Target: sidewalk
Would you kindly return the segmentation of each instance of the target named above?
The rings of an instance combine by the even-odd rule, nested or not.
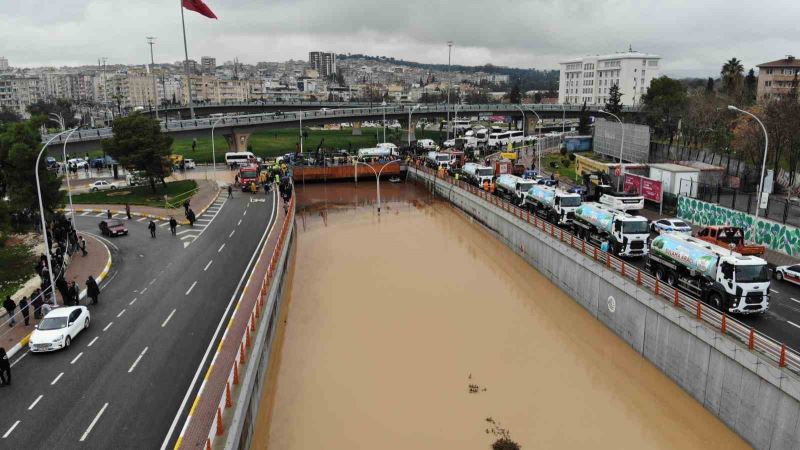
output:
[[[199,217],[215,201],[221,190],[212,180],[197,180],[198,191],[190,200],[192,209],[195,209],[195,215]],[[162,220],[169,220],[170,217],[174,217],[180,224],[188,224],[182,207],[169,209],[156,207],[136,205],[130,205],[131,216],[139,216],[150,217]],[[75,204],[75,212],[84,212],[86,211],[99,213],[104,212],[110,209],[114,214],[125,214],[125,209],[124,205],[82,204]],[[197,210],[198,206],[202,209]]]
[[[85,297],[85,282],[89,275],[94,276],[99,285],[111,268],[111,256],[108,248],[95,237],[78,232],[86,239],[87,257],[82,257],[80,251],[74,253],[67,268],[65,278],[67,282],[75,281],[81,289],[81,298]],[[19,308],[16,308],[14,317],[17,322],[14,327],[9,327],[7,313],[3,308],[0,312],[0,346],[6,349],[10,358],[27,344],[28,338],[38,321],[34,319],[33,307],[29,305],[30,317],[29,325],[25,326],[23,318]],[[19,292],[11,297],[18,304],[23,295],[30,299],[31,292]],[[56,290],[58,305],[64,305],[60,295]]]

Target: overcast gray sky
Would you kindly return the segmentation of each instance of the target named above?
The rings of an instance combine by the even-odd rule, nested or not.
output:
[[[244,63],[306,59],[310,49],[389,56],[428,63],[447,63],[447,40],[454,40],[452,63],[471,65],[491,64],[556,70],[559,60],[588,54],[609,53],[632,48],[662,56],[664,72],[674,76],[716,76],[723,61],[734,56],[743,60],[746,69],[800,50],[797,23],[800,4],[797,0],[767,0],[759,2],[740,0],[481,0],[376,1],[352,0],[204,0],[220,19],[212,20],[186,10],[186,21],[190,58],[197,59],[202,55],[215,56],[219,63],[238,57]],[[98,57],[107,56],[110,63],[139,64],[150,61],[145,36],[157,36],[156,60],[174,62],[183,58],[179,0],[0,0],[0,56],[7,56],[12,66],[73,65],[95,64]]]

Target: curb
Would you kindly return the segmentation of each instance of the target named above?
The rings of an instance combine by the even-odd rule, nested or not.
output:
[[[98,239],[97,240],[105,249],[107,253],[107,261],[101,273],[96,277],[96,281],[99,285],[108,275],[112,266],[112,262],[111,253],[107,245]],[[24,337],[15,345],[8,350],[7,353],[8,358],[12,357],[21,350],[28,344],[32,331]],[[83,289],[79,295],[79,300],[86,297],[86,289]]]

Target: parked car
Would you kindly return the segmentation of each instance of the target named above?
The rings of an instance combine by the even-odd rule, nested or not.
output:
[[[192,159],[184,159],[184,168],[188,170],[189,169],[194,169],[196,168],[196,164],[194,160]]]
[[[78,334],[90,326],[90,314],[88,309],[84,306],[72,306],[70,307],[62,307],[56,308],[51,311],[41,320],[32,333],[29,340],[29,348],[31,352],[44,352],[57,350],[68,347]]]
[[[73,158],[68,160],[68,165],[71,167],[75,167],[78,169],[84,169],[89,166],[88,162],[81,158]]]
[[[126,235],[128,234],[128,230],[125,225],[121,220],[115,219],[109,219],[100,222],[99,227],[102,234],[109,237]]]
[[[674,232],[687,235],[691,235],[692,227],[685,222],[676,218],[671,218],[669,219],[660,219],[652,222],[650,226],[650,231],[659,234],[666,232]]]
[[[89,190],[92,192],[96,192],[104,190],[114,190],[118,187],[114,183],[103,180],[99,180],[94,182],[89,185]]]
[[[46,167],[49,169],[57,169],[59,166],[59,164],[55,158],[47,155],[46,160]]]
[[[793,284],[800,285],[800,265],[794,264],[796,265],[788,265],[780,266],[776,267],[775,272],[775,277],[779,280],[784,280]]]

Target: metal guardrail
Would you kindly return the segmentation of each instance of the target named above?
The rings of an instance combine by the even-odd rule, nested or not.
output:
[[[568,245],[573,249],[603,265],[608,269],[633,282],[638,286],[646,289],[665,302],[665,307],[671,306],[689,312],[700,322],[727,336],[733,337],[745,344],[750,351],[756,351],[782,368],[786,368],[796,374],[800,375],[800,353],[784,344],[757,331],[753,328],[706,304],[697,298],[670,285],[661,280],[581,239],[575,235],[539,218],[531,213],[479,188],[448,176],[440,176],[430,168],[416,166],[416,168],[445,182],[468,192],[497,207],[517,218],[524,221],[531,227],[547,234],[552,238]]]
[[[412,112],[416,114],[445,114],[448,110],[447,105],[423,105],[418,108],[408,105],[381,107],[349,108],[320,111],[315,110],[276,114],[272,113],[251,114],[217,118],[192,119],[162,122],[161,127],[163,133],[209,129],[213,126],[218,128],[287,123],[292,123],[299,120],[309,120],[335,118],[342,118],[344,122],[356,119],[375,118],[401,114],[405,116]],[[457,113],[483,113],[490,112],[519,114],[518,104],[484,104],[482,105],[458,105]],[[70,142],[84,142],[105,139],[113,136],[113,128],[108,127],[86,130],[79,130],[70,137]],[[523,107],[526,112],[532,109],[538,112],[560,112],[565,111],[573,113],[581,111],[582,106],[570,105],[531,104]],[[53,139],[52,145],[63,144],[66,134]],[[599,106],[587,106],[587,111],[593,112],[603,108]],[[41,135],[46,143],[55,133]],[[636,112],[639,108],[627,107],[627,112]],[[449,110],[452,114],[456,110],[451,104]]]

